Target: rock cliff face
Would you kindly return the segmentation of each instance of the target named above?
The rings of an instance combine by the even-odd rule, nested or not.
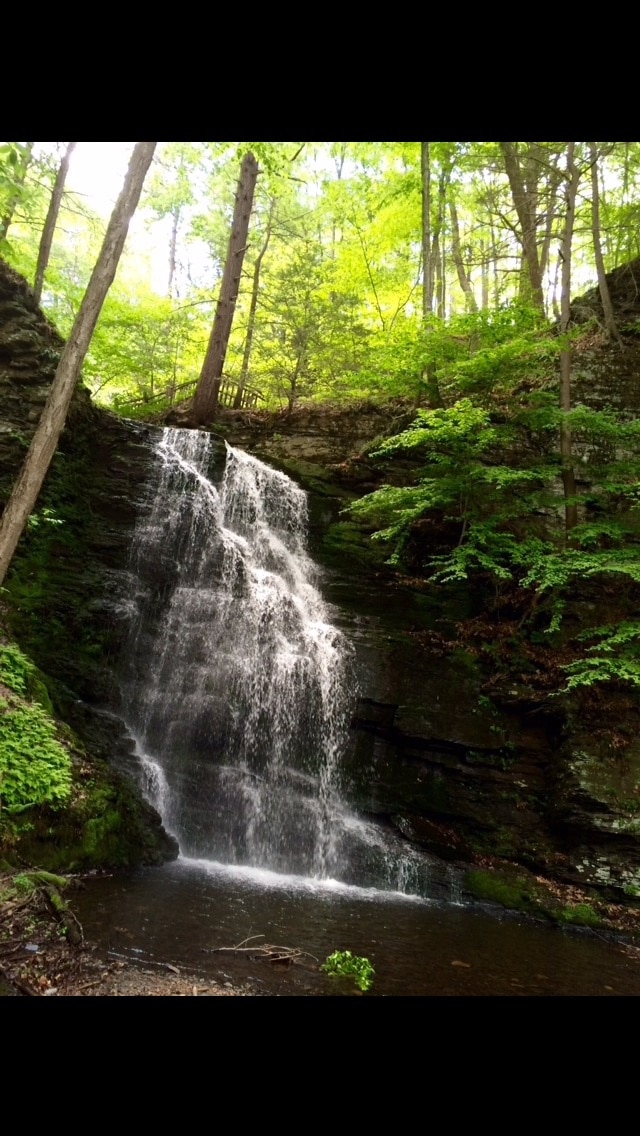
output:
[[[81,386],[75,395],[61,443],[28,528],[21,541],[7,581],[7,601],[2,606],[2,619],[44,673],[58,714],[76,730],[94,760],[92,770],[82,759],[75,762],[76,791],[72,806],[61,813],[43,812],[32,820],[31,836],[21,844],[22,853],[50,867],[120,865],[175,857],[176,843],[163,832],[158,818],[114,769],[125,766],[132,744],[117,717],[119,690],[115,670],[118,650],[126,626],[122,580],[127,561],[131,531],[142,504],[140,490],[148,475],[147,430],[97,410]],[[63,342],[40,311],[26,282],[0,260],[0,500],[7,499],[46,400]]]
[[[640,884],[640,742],[632,741],[619,759],[610,745],[617,714],[624,713],[628,729],[640,739],[640,713],[635,700],[606,709],[599,733],[581,722],[579,703],[551,706],[525,686],[514,684],[487,694],[487,674],[466,650],[444,651],[439,631],[478,609],[478,598],[462,590],[444,606],[436,591],[396,581],[363,533],[339,516],[345,502],[374,486],[375,473],[358,455],[367,442],[411,420],[411,409],[398,405],[383,409],[367,405],[343,411],[302,410],[289,417],[225,414],[217,427],[231,442],[288,471],[308,489],[312,502],[313,552],[325,569],[324,591],[335,605],[335,617],[350,636],[356,650],[359,693],[348,759],[356,803],[411,841],[447,859],[470,863],[504,858],[564,882],[596,887],[613,899],[633,895]],[[137,517],[148,506],[142,489],[153,472],[152,427],[128,423],[94,407],[80,389],[39,505],[39,522],[24,536],[11,586],[14,632],[42,669],[57,680],[58,703],[92,749],[125,767],[132,746],[119,728],[118,655],[127,626],[126,584],[131,533]],[[62,344],[39,312],[26,285],[0,262],[0,394],[4,411],[0,437],[0,488],[8,490],[45,399]],[[65,520],[64,526],[49,524],[48,507]],[[589,389],[589,366],[583,363],[585,392]]]

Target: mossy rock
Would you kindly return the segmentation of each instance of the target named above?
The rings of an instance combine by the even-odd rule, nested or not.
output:
[[[498,904],[510,910],[522,912],[533,917],[547,919],[561,926],[572,926],[596,929],[605,925],[605,919],[599,913],[595,904],[585,900],[577,903],[563,899],[557,887],[512,864],[491,870],[479,869],[467,872],[465,878],[466,887],[473,897],[479,900]]]
[[[534,892],[529,883],[525,874],[515,871],[509,874],[500,871],[472,870],[465,875],[465,884],[472,896],[478,900],[498,904],[512,910],[531,912],[535,902]]]
[[[595,929],[599,928],[603,926],[603,920],[591,904],[585,903],[579,903],[577,904],[568,904],[564,907],[558,908],[553,914],[556,921],[561,924],[565,924],[588,927]]]
[[[18,835],[16,850],[20,856],[51,871],[70,871],[82,869],[129,867],[139,863],[161,863],[177,857],[178,851],[176,841],[165,832],[155,811],[144,801],[139,798],[131,785],[100,762],[93,761],[89,768],[85,767],[75,779],[72,799],[68,806],[60,809],[34,809],[25,815],[22,831]]]

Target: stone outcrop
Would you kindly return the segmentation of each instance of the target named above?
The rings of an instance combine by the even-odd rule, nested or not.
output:
[[[133,745],[118,718],[119,691],[115,669],[119,646],[126,628],[126,598],[122,589],[132,528],[143,505],[141,490],[148,476],[149,448],[145,443],[149,429],[126,423],[93,407],[87,391],[80,385],[74,397],[64,432],[29,527],[22,538],[6,583],[8,601],[2,614],[11,632],[44,673],[58,715],[74,728],[94,760],[89,772],[84,758],[75,758],[75,793],[71,807],[61,811],[41,810],[33,819],[21,852],[50,867],[88,867],[160,861],[177,855],[176,843],[163,830],[157,816],[116,770],[125,767]],[[48,394],[63,344],[61,338],[40,311],[26,282],[0,259],[0,498],[7,499]]]

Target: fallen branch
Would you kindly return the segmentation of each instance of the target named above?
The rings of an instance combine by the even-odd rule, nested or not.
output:
[[[245,945],[252,942],[252,940],[264,938],[264,935],[255,935],[242,940],[237,946],[212,948],[214,953],[251,953],[257,957],[265,957],[269,962],[276,963],[285,962],[289,964],[302,961],[306,959],[311,960],[316,963],[319,961],[316,957],[300,949],[270,944],[256,944],[252,946]]]

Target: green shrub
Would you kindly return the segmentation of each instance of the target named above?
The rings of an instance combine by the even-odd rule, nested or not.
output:
[[[339,951],[335,950],[323,963],[320,969],[334,977],[343,977],[352,978],[361,991],[365,992],[372,986],[375,972],[373,967],[367,958],[353,955],[351,951]]]

